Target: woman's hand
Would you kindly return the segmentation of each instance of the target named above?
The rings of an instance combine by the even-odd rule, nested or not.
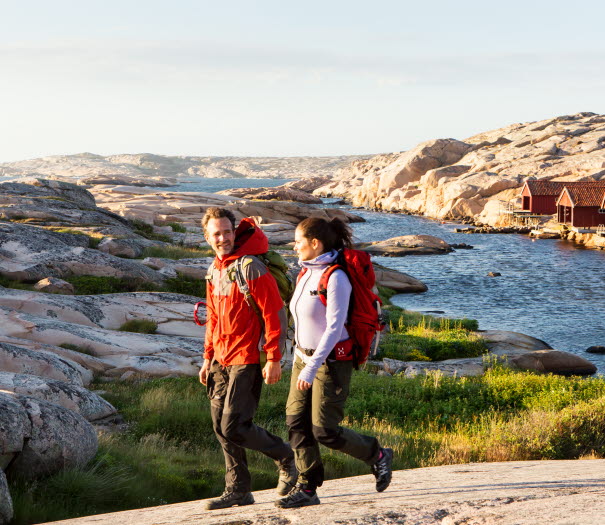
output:
[[[296,385],[297,389],[303,391],[310,389],[312,385],[304,380],[298,379]]]

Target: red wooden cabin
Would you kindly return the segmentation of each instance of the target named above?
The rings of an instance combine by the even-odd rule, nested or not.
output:
[[[605,211],[604,207],[605,195],[605,181],[596,181],[592,182],[577,183],[566,185],[562,191],[556,202],[557,206],[557,214],[558,222],[570,225],[574,227],[585,228],[595,227],[605,223]]]
[[[530,212],[537,215],[551,215],[557,212],[557,206],[556,202],[564,187],[571,183],[539,180],[527,180],[523,186],[521,195],[522,199],[522,210]]]

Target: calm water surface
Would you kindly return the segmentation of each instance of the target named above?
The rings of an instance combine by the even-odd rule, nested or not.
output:
[[[481,329],[499,329],[521,332],[544,340],[554,348],[579,354],[595,363],[601,373],[605,373],[605,355],[585,354],[585,348],[594,345],[605,345],[605,251],[579,249],[571,243],[557,240],[533,240],[524,235],[463,234],[454,232],[455,224],[445,224],[413,216],[369,212],[353,210],[368,221],[352,225],[359,241],[382,240],[401,235],[424,234],[437,236],[449,243],[465,243],[475,247],[471,250],[460,250],[444,255],[410,256],[395,258],[377,256],[376,261],[384,265],[410,274],[427,284],[430,290],[423,294],[399,294],[392,299],[395,304],[413,310],[423,311],[438,310],[448,316],[473,318],[478,320]],[[500,272],[502,277],[487,277],[488,272]]]

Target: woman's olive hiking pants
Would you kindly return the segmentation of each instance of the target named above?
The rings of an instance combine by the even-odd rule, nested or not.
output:
[[[319,369],[311,388],[305,391],[297,390],[296,385],[299,375],[305,364],[296,356],[292,371],[290,390],[286,408],[286,420],[289,430],[290,443],[294,451],[297,468],[299,472],[299,483],[307,484],[311,490],[322,485],[324,478],[324,471],[319,448],[320,443],[330,448],[341,451],[366,463],[371,466],[377,461],[380,453],[380,447],[376,438],[359,434],[340,425],[344,415],[344,406],[349,393],[349,388],[353,366],[352,361],[331,361],[328,365],[324,363]]]
[[[256,450],[271,458],[279,465],[292,460],[293,454],[290,445],[261,427],[255,425],[252,421],[258,406],[263,381],[260,364],[223,366],[214,361],[208,372],[207,390],[210,401],[211,415],[215,434],[223,449],[226,468],[225,483],[226,489],[237,492],[249,492],[251,488],[251,481],[245,449]]]

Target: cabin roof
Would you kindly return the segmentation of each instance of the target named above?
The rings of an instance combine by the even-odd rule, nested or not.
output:
[[[526,184],[532,196],[556,196],[560,195],[564,187],[570,183],[568,182],[551,181],[541,180],[527,180]]]
[[[574,207],[601,207],[605,197],[605,181],[597,181],[589,183],[576,183],[565,185],[566,186],[557,200],[557,205],[565,191],[567,194],[571,202]]]

